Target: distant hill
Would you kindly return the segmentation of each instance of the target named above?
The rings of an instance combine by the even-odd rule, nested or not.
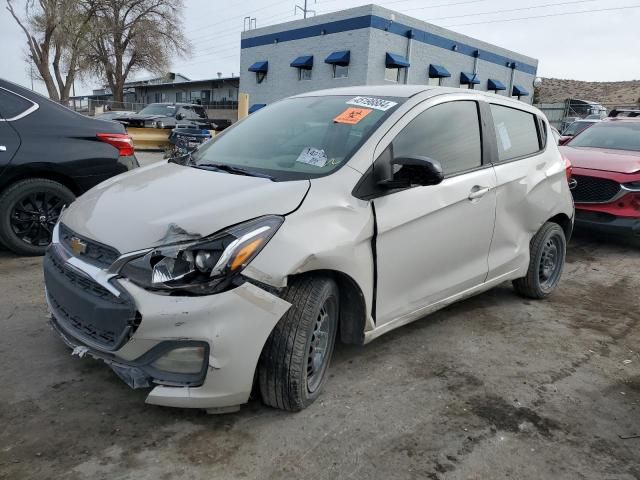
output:
[[[543,78],[541,86],[535,89],[535,95],[534,99],[535,103],[550,103],[561,102],[568,98],[580,99],[585,100],[594,101],[604,105],[610,105],[627,106],[640,104],[640,80],[612,82],[591,82],[551,78]]]

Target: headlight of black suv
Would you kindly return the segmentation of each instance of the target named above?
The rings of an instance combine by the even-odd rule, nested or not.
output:
[[[158,290],[177,291],[199,295],[211,294],[226,288],[237,275],[255,258],[277,231],[284,221],[283,216],[269,215],[234,226],[209,237],[189,242],[159,247],[141,257],[131,260],[121,269],[121,275],[144,288]]]

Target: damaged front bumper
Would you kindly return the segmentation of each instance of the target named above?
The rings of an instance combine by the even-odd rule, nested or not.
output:
[[[259,356],[266,340],[277,322],[290,307],[289,303],[249,282],[227,291],[208,296],[169,296],[148,291],[123,278],[113,278],[108,281],[136,306],[137,324],[130,335],[112,349],[106,348],[85,335],[85,330],[96,330],[95,322],[82,326],[82,319],[71,317],[74,321],[69,321],[69,313],[73,308],[73,294],[55,287],[52,282],[62,281],[45,270],[45,279],[52,326],[74,353],[81,356],[88,355],[104,361],[132,388],[153,387],[146,400],[150,404],[189,408],[218,409],[238,406],[248,401]],[[159,369],[157,361],[171,351],[188,347],[202,347],[202,367],[199,371],[181,372],[178,364],[175,369],[165,361]],[[84,274],[87,281],[91,281],[91,267],[82,272],[84,265],[75,258],[71,266],[75,274]],[[66,294],[61,298],[52,298],[61,292]]]

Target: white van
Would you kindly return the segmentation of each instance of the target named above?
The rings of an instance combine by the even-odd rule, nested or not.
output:
[[[533,298],[544,298],[556,289],[564,266],[567,239],[572,231],[574,210],[565,166],[544,116],[535,108],[510,98],[476,91],[409,85],[352,87],[304,94],[269,105],[234,125],[190,156],[141,168],[106,181],[76,200],[62,215],[43,265],[52,325],[75,353],[103,359],[132,387],[152,387],[146,402],[165,406],[202,408],[214,412],[230,411],[247,402],[254,385],[267,405],[291,411],[303,409],[319,397],[337,336],[345,343],[362,344],[449,304],[511,279],[518,293]]]

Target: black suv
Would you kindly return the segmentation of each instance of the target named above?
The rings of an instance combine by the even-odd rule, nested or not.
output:
[[[0,78],[0,243],[17,254],[41,255],[50,242],[53,228],[63,207],[69,204],[79,195],[106,179],[139,166],[135,155],[132,141],[121,124],[88,118],[29,90]]]

